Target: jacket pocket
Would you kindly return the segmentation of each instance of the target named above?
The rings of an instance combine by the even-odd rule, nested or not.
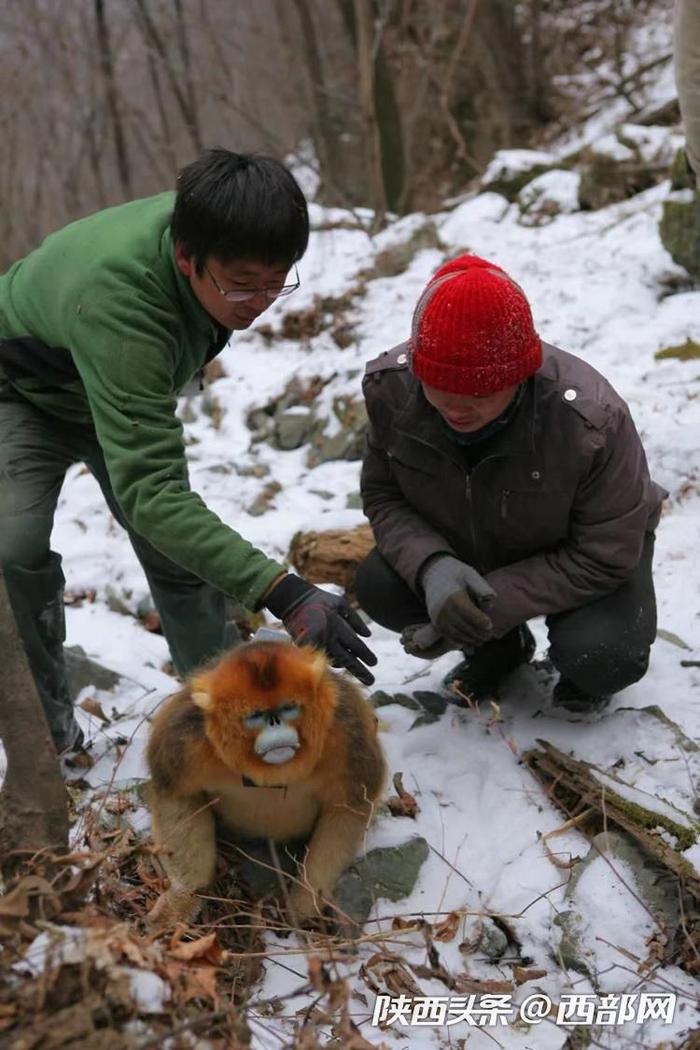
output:
[[[537,545],[547,546],[565,539],[569,533],[571,506],[571,496],[563,490],[526,489],[518,488],[503,488],[500,495],[498,516],[502,527],[509,531],[516,530],[519,535],[528,537]]]

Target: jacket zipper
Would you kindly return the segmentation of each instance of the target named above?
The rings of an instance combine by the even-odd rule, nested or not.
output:
[[[467,505],[467,509],[472,546],[474,553],[475,568],[478,568],[478,557],[476,535],[474,521],[472,498],[472,478],[471,471],[467,471],[466,476],[465,494]]]
[[[503,519],[507,518],[507,505],[508,499],[511,493],[509,489],[503,489],[502,491],[500,509],[501,518]]]

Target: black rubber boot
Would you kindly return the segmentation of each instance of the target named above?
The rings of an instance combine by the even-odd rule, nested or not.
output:
[[[590,714],[602,712],[608,705],[611,699],[611,694],[592,695],[583,691],[567,678],[560,678],[554,688],[552,696],[552,708],[564,710],[573,714]]]
[[[443,686],[448,692],[453,702],[463,705],[469,700],[481,700],[495,695],[501,680],[522,664],[530,662],[535,650],[535,640],[527,624],[521,624],[500,639],[494,640],[484,644],[447,674],[443,681]]]

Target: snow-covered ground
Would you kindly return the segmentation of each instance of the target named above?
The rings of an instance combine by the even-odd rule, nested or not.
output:
[[[451,708],[434,724],[410,729],[414,714],[396,704],[381,709],[382,738],[392,771],[401,770],[421,809],[414,825],[383,815],[370,832],[368,846],[395,844],[420,833],[433,847],[412,896],[399,905],[379,909],[377,915],[492,911],[509,917],[523,950],[548,976],[535,983],[556,1001],[562,993],[592,991],[591,980],[557,963],[561,931],[554,918],[572,906],[583,914],[583,940],[590,970],[602,992],[675,991],[679,996],[675,1022],[607,1028],[597,1046],[654,1046],[694,1026],[695,981],[676,967],[661,966],[647,979],[636,972],[655,924],[630,888],[634,877],[621,863],[595,862],[578,884],[574,905],[565,895],[568,872],[553,865],[540,839],[564,821],[516,755],[540,738],[608,770],[624,761],[624,781],[673,805],[692,819],[700,765],[659,722],[635,712],[656,703],[694,740],[700,738],[700,671],[679,665],[682,658],[698,659],[700,644],[697,555],[700,544],[700,495],[698,488],[700,417],[700,362],[654,359],[655,350],[700,337],[700,290],[667,294],[675,279],[689,285],[660,244],[657,225],[667,184],[597,212],[563,214],[541,228],[521,225],[519,208],[494,193],[481,194],[434,218],[447,251],[471,250],[506,268],[528,293],[541,336],[580,355],[604,373],[628,401],[645,442],[653,476],[671,492],[658,532],[655,569],[661,630],[645,680],[615,697],[611,711],[597,724],[556,719],[548,713],[546,687],[530,671],[519,672],[501,703],[501,723],[491,724],[489,710],[474,713]],[[304,343],[276,338],[270,345],[253,331],[235,337],[221,358],[227,374],[209,390],[225,409],[218,431],[193,395],[194,422],[187,424],[192,484],[224,519],[271,555],[283,558],[296,530],[354,526],[362,521],[361,511],[345,509],[347,497],[357,492],[359,463],[334,462],[306,469],[306,449],[284,453],[252,441],[244,420],[246,410],[280,393],[291,376],[337,375],[322,396],[327,405],[337,393],[357,393],[364,362],[407,336],[413,302],[444,254],[430,249],[417,254],[407,271],[394,278],[370,280],[353,313],[358,341],[341,351],[326,332]],[[116,776],[108,736],[134,736],[117,769],[115,784],[143,775],[144,717],[174,684],[160,669],[168,654],[163,638],[145,631],[135,619],[110,611],[104,601],[107,585],[129,594],[132,608],[147,594],[144,578],[121,531],[113,524],[92,478],[76,466],[65,486],[56,521],[54,548],[63,552],[69,589],[96,588],[97,601],[67,608],[69,641],[138,684],[112,697],[100,695],[108,714],[115,707],[122,717],[106,728],[80,710],[79,717],[102,756],[88,777],[93,784]],[[264,319],[277,328],[283,311],[311,306],[315,295],[342,295],[385,247],[405,239],[423,216],[397,221],[373,241],[361,231],[338,229],[315,233],[300,269],[303,284],[294,299],[272,308]],[[455,658],[447,656],[431,665],[406,657],[392,633],[375,626],[371,643],[379,658],[376,686],[389,691],[436,687]],[[537,1028],[449,1029],[453,1039],[469,1034],[469,1046],[540,1047],[561,1048],[568,1032],[547,1022]],[[459,956],[458,948],[476,921],[465,917],[457,937],[440,948],[447,969],[485,977],[510,977],[510,968]],[[271,955],[261,998],[285,994],[304,983]],[[586,855],[588,842],[572,829],[549,841],[559,857]],[[283,486],[267,513],[253,518],[245,510],[271,477]],[[266,463],[272,473],[263,479],[220,472],[222,465],[245,466]],[[439,1045],[445,1034],[429,1027],[410,1029],[410,1045]],[[534,622],[540,656],[547,650],[544,625]],[[268,1018],[259,1046],[277,1046]],[[438,982],[422,981],[425,994],[445,994]],[[419,937],[403,957],[421,959]],[[688,852],[700,869],[700,846]],[[357,1003],[357,1022],[371,1014]],[[365,1023],[362,1030],[369,1039],[379,1034]],[[313,207],[315,223],[329,217]]]
[[[700,762],[663,724],[640,711],[656,704],[693,740],[700,742],[700,669],[680,664],[700,657],[700,601],[696,562],[700,536],[700,361],[654,360],[656,350],[700,337],[700,295],[659,242],[657,224],[669,186],[665,183],[620,204],[586,213],[575,210],[571,171],[546,178],[545,191],[559,195],[563,213],[541,227],[523,224],[520,209],[495,193],[481,193],[432,218],[447,252],[471,251],[504,266],[527,292],[541,337],[580,355],[605,374],[629,403],[647,450],[652,474],[670,493],[657,534],[655,571],[660,631],[645,680],[616,696],[608,713],[598,722],[575,722],[550,715],[546,685],[529,669],[517,673],[502,700],[498,723],[490,709],[473,712],[450,707],[437,722],[411,729],[414,713],[396,704],[381,708],[381,732],[391,771],[399,770],[420,808],[415,823],[382,814],[369,833],[367,846],[392,845],[422,834],[432,847],[411,898],[375,911],[367,929],[390,932],[391,916],[462,914],[457,935],[438,947],[447,971],[492,979],[511,979],[508,963],[493,964],[478,952],[462,958],[457,946],[475,933],[475,911],[506,916],[525,954],[546,976],[518,990],[517,999],[539,989],[555,1000],[571,992],[676,992],[676,1019],[604,1028],[593,1045],[613,1048],[679,1046],[683,1033],[697,1025],[697,982],[677,967],[662,965],[639,975],[656,924],[634,888],[634,873],[621,861],[594,860],[567,898],[568,870],[554,864],[541,839],[565,820],[517,756],[541,739],[616,774],[646,796],[651,807],[673,806],[693,822]],[[306,448],[284,453],[251,441],[245,412],[279,394],[291,377],[336,376],[320,396],[326,411],[337,394],[358,394],[364,362],[408,336],[413,303],[446,252],[425,249],[399,277],[370,279],[347,317],[356,325],[353,345],[339,350],[327,330],[308,341],[266,340],[254,331],[236,335],[221,357],[227,376],[187,400],[191,484],[226,522],[274,557],[284,558],[296,530],[355,526],[364,519],[346,500],[358,492],[359,463],[334,462],[307,469]],[[122,689],[97,697],[114,720],[109,726],[78,710],[98,760],[86,778],[94,785],[124,783],[145,775],[143,756],[148,714],[175,684],[161,669],[168,657],[165,640],[105,604],[108,586],[123,594],[132,610],[147,593],[145,580],[125,537],[112,520],[90,475],[77,466],[70,472],[58,509],[52,546],[63,554],[68,590],[96,589],[97,599],[67,608],[68,644],[79,644],[95,659],[126,676]],[[262,320],[278,329],[284,312],[311,307],[316,296],[342,296],[382,250],[406,240],[427,218],[409,215],[375,237],[347,228],[348,215],[311,206],[315,232],[300,269],[302,285],[296,296],[272,307]],[[371,1027],[372,996],[367,1007],[353,999],[353,1017],[369,1041],[408,1046],[440,1046],[466,1037],[469,1048],[561,1049],[571,1033],[549,1021],[530,1027],[394,1027],[382,1034]],[[374,626],[371,644],[378,656],[377,687],[390,692],[437,688],[454,656],[429,664],[406,657],[392,633]],[[256,997],[286,996],[306,983],[305,962],[290,942],[271,939],[265,980]],[[575,912],[589,976],[562,964],[560,913]],[[267,1017],[256,1031],[257,1047],[281,1047],[291,1028],[283,1016]],[[573,828],[547,842],[560,860],[587,854],[589,841]],[[273,478],[283,486],[265,514],[253,517],[245,510]],[[424,939],[416,934],[402,938],[401,957],[425,963]],[[218,430],[201,406],[213,396],[224,410]],[[355,963],[337,968],[351,979],[376,946],[362,949]],[[236,468],[269,465],[268,477],[240,476]],[[540,657],[547,649],[545,625],[534,622]],[[444,995],[445,985],[421,979],[424,994]],[[685,854],[700,872],[700,845]],[[131,739],[123,753],[109,743],[119,736]],[[292,1000],[291,1014],[312,1000],[303,996]],[[327,229],[332,219],[346,220],[343,228]]]

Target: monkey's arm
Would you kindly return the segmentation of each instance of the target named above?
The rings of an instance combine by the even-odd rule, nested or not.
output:
[[[180,797],[164,794],[154,787],[151,799],[152,831],[155,844],[161,848],[160,857],[171,884],[148,915],[148,920],[152,925],[169,926],[181,921],[190,921],[196,917],[200,904],[195,891],[204,888],[213,880],[216,863],[216,846],[215,823],[210,800],[202,793],[191,796]]]
[[[319,817],[310,840],[307,854],[299,875],[299,881],[291,892],[289,903],[292,921],[301,923],[320,914],[325,902],[332,902],[334,888],[339,876],[350,865],[360,849],[372,814],[372,807],[369,803],[353,807],[346,801],[335,805],[331,804],[324,807]]]

